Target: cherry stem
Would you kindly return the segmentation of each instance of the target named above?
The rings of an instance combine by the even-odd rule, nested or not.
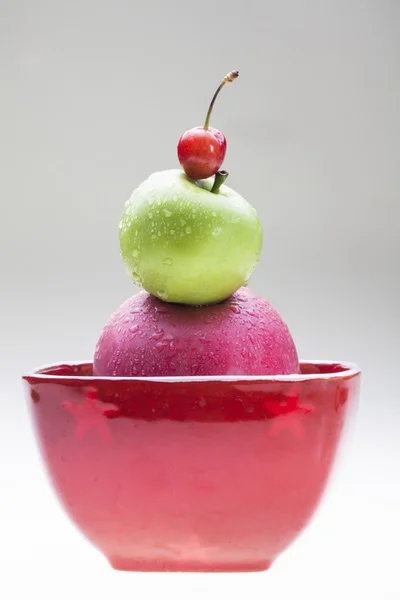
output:
[[[211,189],[211,192],[216,194],[218,193],[221,186],[227,178],[229,174],[226,170],[221,170],[216,172],[214,181],[213,185]]]
[[[206,117],[204,125],[204,129],[207,130],[209,126],[210,119],[213,107],[216,99],[219,93],[226,83],[234,81],[239,75],[239,71],[235,70],[227,74],[222,81],[215,93],[210,104]]]

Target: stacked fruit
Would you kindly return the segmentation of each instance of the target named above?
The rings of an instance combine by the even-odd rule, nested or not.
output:
[[[225,77],[213,97],[203,127],[196,127],[184,133],[178,142],[178,158],[183,170],[175,169],[154,173],[135,190],[126,204],[120,223],[120,248],[125,267],[131,279],[145,290],[126,301],[113,315],[103,330],[96,348],[93,367],[94,375],[131,377],[215,375],[268,375],[297,373],[299,369],[296,348],[287,326],[269,303],[245,287],[259,259],[262,246],[262,228],[255,209],[236,192],[224,184],[228,172],[220,170],[226,153],[226,140],[221,132],[208,126],[215,100],[223,86],[237,78],[239,72],[233,71]]]

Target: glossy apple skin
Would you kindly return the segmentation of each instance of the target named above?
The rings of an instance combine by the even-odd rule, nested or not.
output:
[[[186,131],[179,140],[177,149],[179,162],[188,177],[194,180],[203,179],[207,179],[213,175],[220,169],[225,157],[227,145],[224,135],[217,129],[210,127],[207,129],[201,126]]]
[[[317,507],[329,477],[345,427],[352,420],[358,397],[359,371],[336,363],[302,364],[302,375],[292,376],[244,379],[239,376],[224,380],[179,378],[172,380],[93,378],[91,364],[54,365],[25,376],[26,392],[43,458],[60,501],[71,519],[86,538],[105,555],[115,569],[133,571],[258,571],[266,569],[303,531]]]
[[[127,300],[113,315],[103,330],[96,347],[94,359],[94,375],[105,376],[131,376],[254,375],[294,374],[299,372],[298,358],[294,342],[287,326],[276,311],[267,301],[248,289],[242,288],[224,302],[216,305],[199,308],[166,303],[145,292],[140,293]]]
[[[180,168],[154,173],[135,190],[126,204],[120,221],[119,238],[122,258],[127,272],[135,283],[154,295],[168,302],[199,305],[221,302],[242,286],[246,285],[259,259],[262,246],[262,230],[260,221],[254,208],[237,193],[224,184],[217,194],[210,192],[214,179],[192,182]]]

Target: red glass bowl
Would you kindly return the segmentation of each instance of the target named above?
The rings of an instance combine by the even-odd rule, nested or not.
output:
[[[300,375],[289,376],[158,378],[93,378],[90,363],[53,365],[24,376],[38,440],[53,484],[68,515],[86,537],[104,554],[115,569],[133,571],[264,571],[305,527],[316,508],[326,485],[349,414],[356,405],[359,391],[360,370],[355,365],[320,362],[302,362]]]

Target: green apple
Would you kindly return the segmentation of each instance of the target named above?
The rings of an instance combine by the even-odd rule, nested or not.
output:
[[[126,203],[119,227],[120,250],[126,270],[133,281],[155,296],[167,302],[195,305],[203,305],[221,302],[247,283],[259,259],[262,246],[262,230],[260,221],[254,208],[236,192],[223,184],[216,193],[212,192],[214,177],[196,182],[188,178],[182,170],[174,169],[154,173],[136,189]]]

